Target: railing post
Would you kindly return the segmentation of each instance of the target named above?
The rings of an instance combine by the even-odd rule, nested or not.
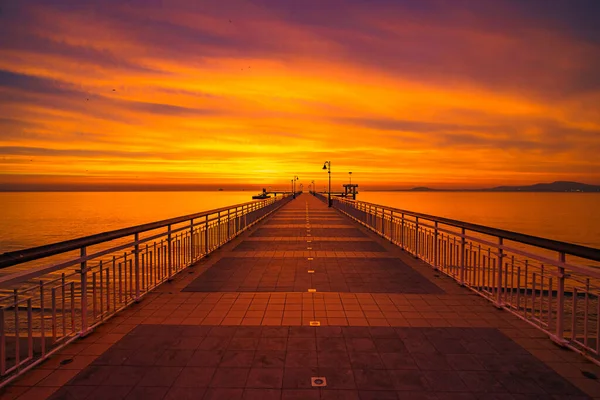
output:
[[[205,217],[205,255],[208,255],[209,251],[209,230],[208,217],[208,213]]]
[[[502,284],[503,266],[503,262],[504,252],[502,248],[503,244],[503,238],[499,236],[498,241],[498,246],[497,267],[496,288],[497,292],[496,299],[496,307],[500,308],[503,306],[502,299]]]
[[[231,238],[230,231],[230,226],[231,222],[230,217],[230,209],[228,209],[227,212],[227,239],[229,240]]]
[[[434,220],[434,243],[433,247],[434,255],[434,270],[438,270],[438,222]]]
[[[168,280],[171,280],[172,274],[172,248],[171,250],[172,244],[172,239],[171,226],[169,223],[168,227],[168,231],[167,244],[168,244],[167,249],[167,254],[168,274]]]
[[[217,222],[217,247],[220,247],[221,243],[222,243],[221,238],[221,213],[219,210],[217,217],[218,215]]]
[[[400,246],[403,250],[404,248],[404,230],[405,220],[404,213],[402,213],[401,216],[401,223],[400,242]]]
[[[135,301],[138,302],[140,298],[140,280],[139,257],[139,234],[137,231],[134,235],[134,239],[135,243],[134,248],[135,278]]]
[[[415,246],[414,244],[415,252],[415,257],[418,258],[419,258],[418,250],[419,240],[418,242],[419,225],[419,221],[418,217],[415,217]]]
[[[464,227],[461,230],[462,237],[461,235],[461,244],[460,249],[461,247],[460,266],[460,284],[463,285],[465,284],[465,246],[466,242],[465,235],[466,231]]]
[[[381,225],[381,234],[385,239],[385,208],[382,208]]]
[[[88,311],[87,294],[87,261],[82,261],[80,265],[80,273],[81,295],[81,330],[80,335],[85,336],[87,332],[88,328],[88,324],[87,315]],[[80,254],[81,258],[86,257],[86,247],[80,247]]]
[[[194,258],[195,252],[194,253],[195,248],[194,237],[194,219],[191,219],[190,222],[190,265],[194,262]]]
[[[395,232],[394,225],[394,213],[392,209],[390,212],[390,242],[394,243],[394,236]]]
[[[565,268],[559,265],[559,270],[557,286],[557,303],[556,326],[556,337],[552,339],[558,344],[564,346],[567,342],[564,338],[564,315],[565,301],[564,297],[565,283]],[[565,253],[560,251],[558,259],[560,263],[564,264],[566,260]],[[573,315],[573,319],[575,320],[575,315]],[[553,312],[550,309],[549,312]]]

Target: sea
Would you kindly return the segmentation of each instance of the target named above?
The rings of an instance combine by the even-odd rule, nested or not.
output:
[[[252,191],[171,192],[10,192],[0,193],[0,254],[122,228],[251,201]],[[600,249],[600,194],[590,193],[493,193],[459,192],[373,192],[365,191],[358,194],[359,200],[406,210],[424,213],[586,246]]]

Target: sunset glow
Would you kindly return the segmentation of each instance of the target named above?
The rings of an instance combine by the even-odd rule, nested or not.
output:
[[[186,186],[252,188],[265,185],[287,187],[293,175],[299,175],[305,186],[312,180],[323,186],[327,176],[321,169],[324,160],[331,160],[334,186],[351,179],[365,188],[402,188],[424,185],[439,187],[477,187],[568,180],[600,185],[600,29],[590,9],[600,10],[597,2],[479,1],[327,1],[321,0],[289,1],[105,0],[97,2],[73,0],[1,2],[0,27],[0,189],[30,188]]]

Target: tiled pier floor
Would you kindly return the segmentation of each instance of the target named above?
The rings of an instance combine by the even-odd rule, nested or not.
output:
[[[326,206],[310,195],[302,195],[261,223],[161,287],[87,336],[72,344],[1,391],[0,399],[258,399],[579,399],[600,398],[600,383],[583,375],[583,371],[600,376],[600,369],[580,356],[552,344],[543,333],[479,297]],[[311,377],[326,377],[326,387],[311,387]],[[320,321],[318,328],[309,326],[311,321]]]

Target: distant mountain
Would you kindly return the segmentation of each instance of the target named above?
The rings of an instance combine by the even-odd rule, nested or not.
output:
[[[558,181],[550,183],[542,183],[526,186],[501,186],[489,189],[485,191],[506,192],[600,192],[600,186],[596,185],[591,185],[577,182],[563,181]]]
[[[600,192],[600,185],[591,185],[577,182],[563,181],[557,181],[550,183],[541,183],[525,186],[500,186],[492,188],[478,189],[456,189],[452,190],[442,189],[435,189],[427,187],[416,187],[406,191],[424,192],[435,191],[433,192],[448,191],[486,192]]]

